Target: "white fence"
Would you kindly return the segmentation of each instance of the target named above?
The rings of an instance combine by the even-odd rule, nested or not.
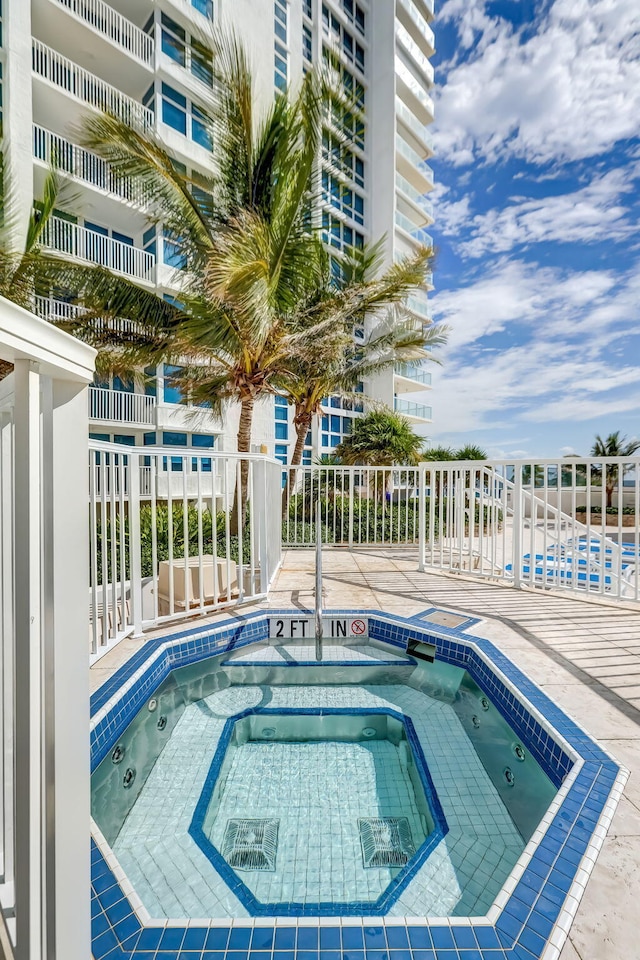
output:
[[[0,297],[0,358],[13,364],[13,371],[0,382],[0,761],[2,784],[0,791],[0,955],[8,960],[41,960],[45,957],[85,960],[90,954],[90,938],[89,755],[88,750],[89,696],[86,657],[88,562],[88,512],[78,507],[86,496],[87,385],[93,377],[95,350]]]
[[[324,543],[345,546],[394,546],[419,543],[420,470],[416,467],[394,468],[390,467],[300,466],[283,470],[284,481],[290,492],[284,511],[283,542],[288,547],[315,545],[315,504],[319,499],[321,507],[322,538]],[[283,501],[288,497],[284,492]]]
[[[265,598],[281,560],[281,463],[263,456],[224,454],[177,448],[135,448],[90,441],[89,495],[91,580],[90,593],[90,654],[93,662],[124,637],[162,623],[202,614],[233,604]]]
[[[518,586],[567,590],[575,596],[589,595],[629,601],[640,600],[640,458],[629,458],[510,461],[425,463],[421,467],[425,492],[425,523],[421,527],[420,568],[500,580]]]

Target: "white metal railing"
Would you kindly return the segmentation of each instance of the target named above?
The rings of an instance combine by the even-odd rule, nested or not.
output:
[[[42,319],[52,323],[58,323],[74,319],[81,315],[83,311],[81,307],[77,305],[51,297],[35,296],[34,301],[34,313]]]
[[[628,458],[547,460],[533,461],[443,462],[423,465],[424,487],[428,494],[425,538],[420,548],[422,568],[465,573],[473,576],[497,579],[518,586],[569,591],[575,596],[596,596],[637,602],[640,598],[640,458]]]
[[[264,456],[224,454],[172,447],[127,447],[90,441],[89,466],[90,561],[90,656],[95,660],[125,636],[139,633],[145,628],[266,596],[281,560],[281,464]]]
[[[96,421],[118,421],[132,424],[155,425],[156,421],[156,397],[142,394],[96,387],[89,387],[89,419]]]
[[[394,373],[398,376],[408,379],[426,386],[431,386],[432,380],[432,374],[418,367],[414,367],[405,363],[396,363],[394,366]]]
[[[80,181],[95,187],[103,193],[111,194],[127,201],[141,205],[146,202],[144,192],[140,186],[130,179],[116,176],[107,163],[95,154],[38,125],[33,124],[33,154],[35,158]]]
[[[283,472],[285,491],[283,495],[284,517],[282,529],[283,544],[289,547],[311,547],[315,545],[317,533],[315,511],[319,503],[322,543],[344,546],[392,546],[418,544],[419,532],[420,472],[418,467],[364,466],[298,466],[286,468]]]
[[[424,194],[414,186],[401,174],[396,171],[396,185],[398,189],[408,197],[410,201],[422,210],[425,215],[425,218],[433,221],[433,204]]]
[[[419,120],[410,108],[406,105],[402,99],[396,96],[395,104],[396,114],[397,118],[406,125],[417,138],[424,143],[430,152],[433,153],[434,149],[433,139],[427,126]]]
[[[65,8],[76,17],[89,25],[97,32],[141,62],[150,67],[154,64],[154,39],[103,0],[54,0],[61,6]]]
[[[425,109],[430,116],[434,117],[434,101],[403,61],[396,54],[395,61],[395,70],[396,74],[408,88],[414,96]]]
[[[139,102],[128,96],[40,41],[32,38],[32,66],[35,74],[63,90],[81,102],[101,111],[113,114],[128,124],[148,128],[154,125],[154,113]]]
[[[142,249],[100,234],[95,231],[56,216],[51,216],[45,225],[42,234],[42,242],[43,246],[74,258],[103,266],[115,272],[123,274],[153,283],[155,275],[155,256]]]
[[[86,737],[89,719],[88,675],[81,651],[86,650],[88,577],[86,487],[86,388],[94,373],[95,350],[0,297],[0,357],[14,366],[0,384],[0,954],[7,960],[52,956],[83,960],[90,955],[90,908],[89,835],[77,825],[88,822],[90,773]]]
[[[432,420],[432,408],[423,404],[407,401],[395,396],[394,399],[394,408],[397,412],[407,416],[427,420]]]

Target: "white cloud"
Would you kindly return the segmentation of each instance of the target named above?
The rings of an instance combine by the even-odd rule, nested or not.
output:
[[[477,0],[448,0],[438,17],[455,21],[463,47],[472,49],[468,60],[451,65],[439,97],[437,139],[440,156],[458,164],[470,163],[470,157],[490,159],[512,155],[537,163],[582,159],[604,153],[620,140],[637,136],[640,111],[640,5],[637,0],[556,0],[538,24],[537,32],[514,32],[510,24],[487,14],[487,4]]]
[[[506,260],[491,268],[466,288],[437,295],[435,302],[438,314],[452,326],[451,340],[443,355],[444,367],[433,371],[435,420],[434,432],[466,435],[487,428],[513,430],[520,423],[567,422],[566,444],[572,440],[570,424],[604,415],[640,409],[640,392],[638,388],[638,321],[640,317],[637,276],[633,273],[621,280],[604,271],[569,272]],[[622,359],[611,356],[611,343],[624,335],[632,345]],[[484,338],[500,333],[500,349],[494,351]]]
[[[636,173],[635,165],[624,170],[613,170],[595,178],[587,186],[572,192],[537,199],[515,198],[503,209],[493,209],[475,216],[469,215],[469,196],[454,202],[443,200],[437,207],[438,226],[446,234],[456,238],[463,231],[464,240],[454,245],[463,257],[479,258],[489,252],[506,252],[517,246],[550,241],[591,243],[619,241],[628,237],[638,228],[628,219],[628,209],[621,201],[625,195],[634,192],[633,182]]]

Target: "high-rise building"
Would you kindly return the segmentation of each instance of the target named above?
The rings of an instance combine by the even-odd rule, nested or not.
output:
[[[68,183],[42,238],[46,246],[66,256],[106,265],[171,298],[179,294],[180,249],[173,238],[148,219],[144,199],[129,183],[114,178],[105,163],[77,144],[80,120],[101,108],[155,127],[176,159],[196,175],[210,168],[210,144],[206,121],[206,104],[211,95],[211,62],[202,41],[217,20],[235,29],[249,50],[259,95],[265,104],[278,91],[296,83],[311,64],[331,63],[357,107],[352,111],[327,108],[322,145],[322,234],[337,260],[349,245],[359,246],[384,235],[386,262],[430,240],[424,229],[433,220],[427,193],[433,188],[428,127],[433,118],[431,55],[434,51],[433,0],[225,0],[5,0],[0,0],[2,124],[11,189],[22,214],[14,222],[24,226],[32,203],[41,196],[46,172],[54,161]],[[233,448],[237,411],[230,409],[223,426],[205,409],[185,408],[173,379],[176,369],[162,363],[131,385],[114,378],[91,389],[91,433],[121,443]],[[419,394],[430,386],[429,372],[400,367],[361,385],[362,392],[374,396],[424,425],[431,420],[431,408],[419,402]],[[305,458],[329,452],[349,430],[363,403],[358,396],[328,398],[320,422],[309,438]],[[293,434],[290,409],[276,397],[258,405],[253,440],[285,460]],[[46,318],[64,317],[75,308],[55,295],[37,298],[36,311]],[[425,290],[410,306],[427,321],[430,314]]]

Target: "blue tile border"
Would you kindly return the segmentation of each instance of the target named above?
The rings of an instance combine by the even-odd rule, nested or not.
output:
[[[388,708],[265,708],[257,707],[243,710],[228,719],[224,727],[188,831],[198,846],[252,916],[285,917],[310,916],[382,916],[393,905],[432,852],[448,832],[449,828],[413,724],[409,717]],[[203,828],[205,817],[236,722],[249,715],[284,716],[308,716],[347,715],[351,716],[386,715],[398,720],[404,727],[434,824],[434,829],[418,849],[407,865],[392,880],[381,897],[376,902],[328,903],[260,903],[206,835]]]
[[[488,640],[462,634],[475,621],[473,617],[455,630],[421,620],[429,611],[404,619],[375,611],[331,610],[330,615],[368,616],[371,638],[405,650],[409,637],[436,644],[436,659],[465,668],[559,788],[570,777],[551,809],[539,843],[528,862],[511,873],[516,887],[489,912],[495,922],[448,918],[429,923],[418,918],[376,926],[361,913],[362,925],[324,926],[326,919],[303,918],[304,925],[284,927],[261,918],[253,929],[241,921],[210,927],[197,921],[167,927],[143,926],[104,854],[91,839],[93,960],[529,960],[540,957],[562,916],[572,919],[564,906],[569,891],[579,899],[583,882],[575,883],[579,868],[589,873],[603,837],[594,833],[599,822],[608,825],[627,773]],[[280,614],[299,615],[305,611],[282,609],[237,617],[147,641],[91,698],[91,716],[104,712],[90,733],[93,770],[125,730],[143,702],[173,670],[268,638],[268,618]],[[540,713],[568,747],[563,746],[530,711],[492,666]],[[129,690],[116,696],[137,671],[143,671]]]

